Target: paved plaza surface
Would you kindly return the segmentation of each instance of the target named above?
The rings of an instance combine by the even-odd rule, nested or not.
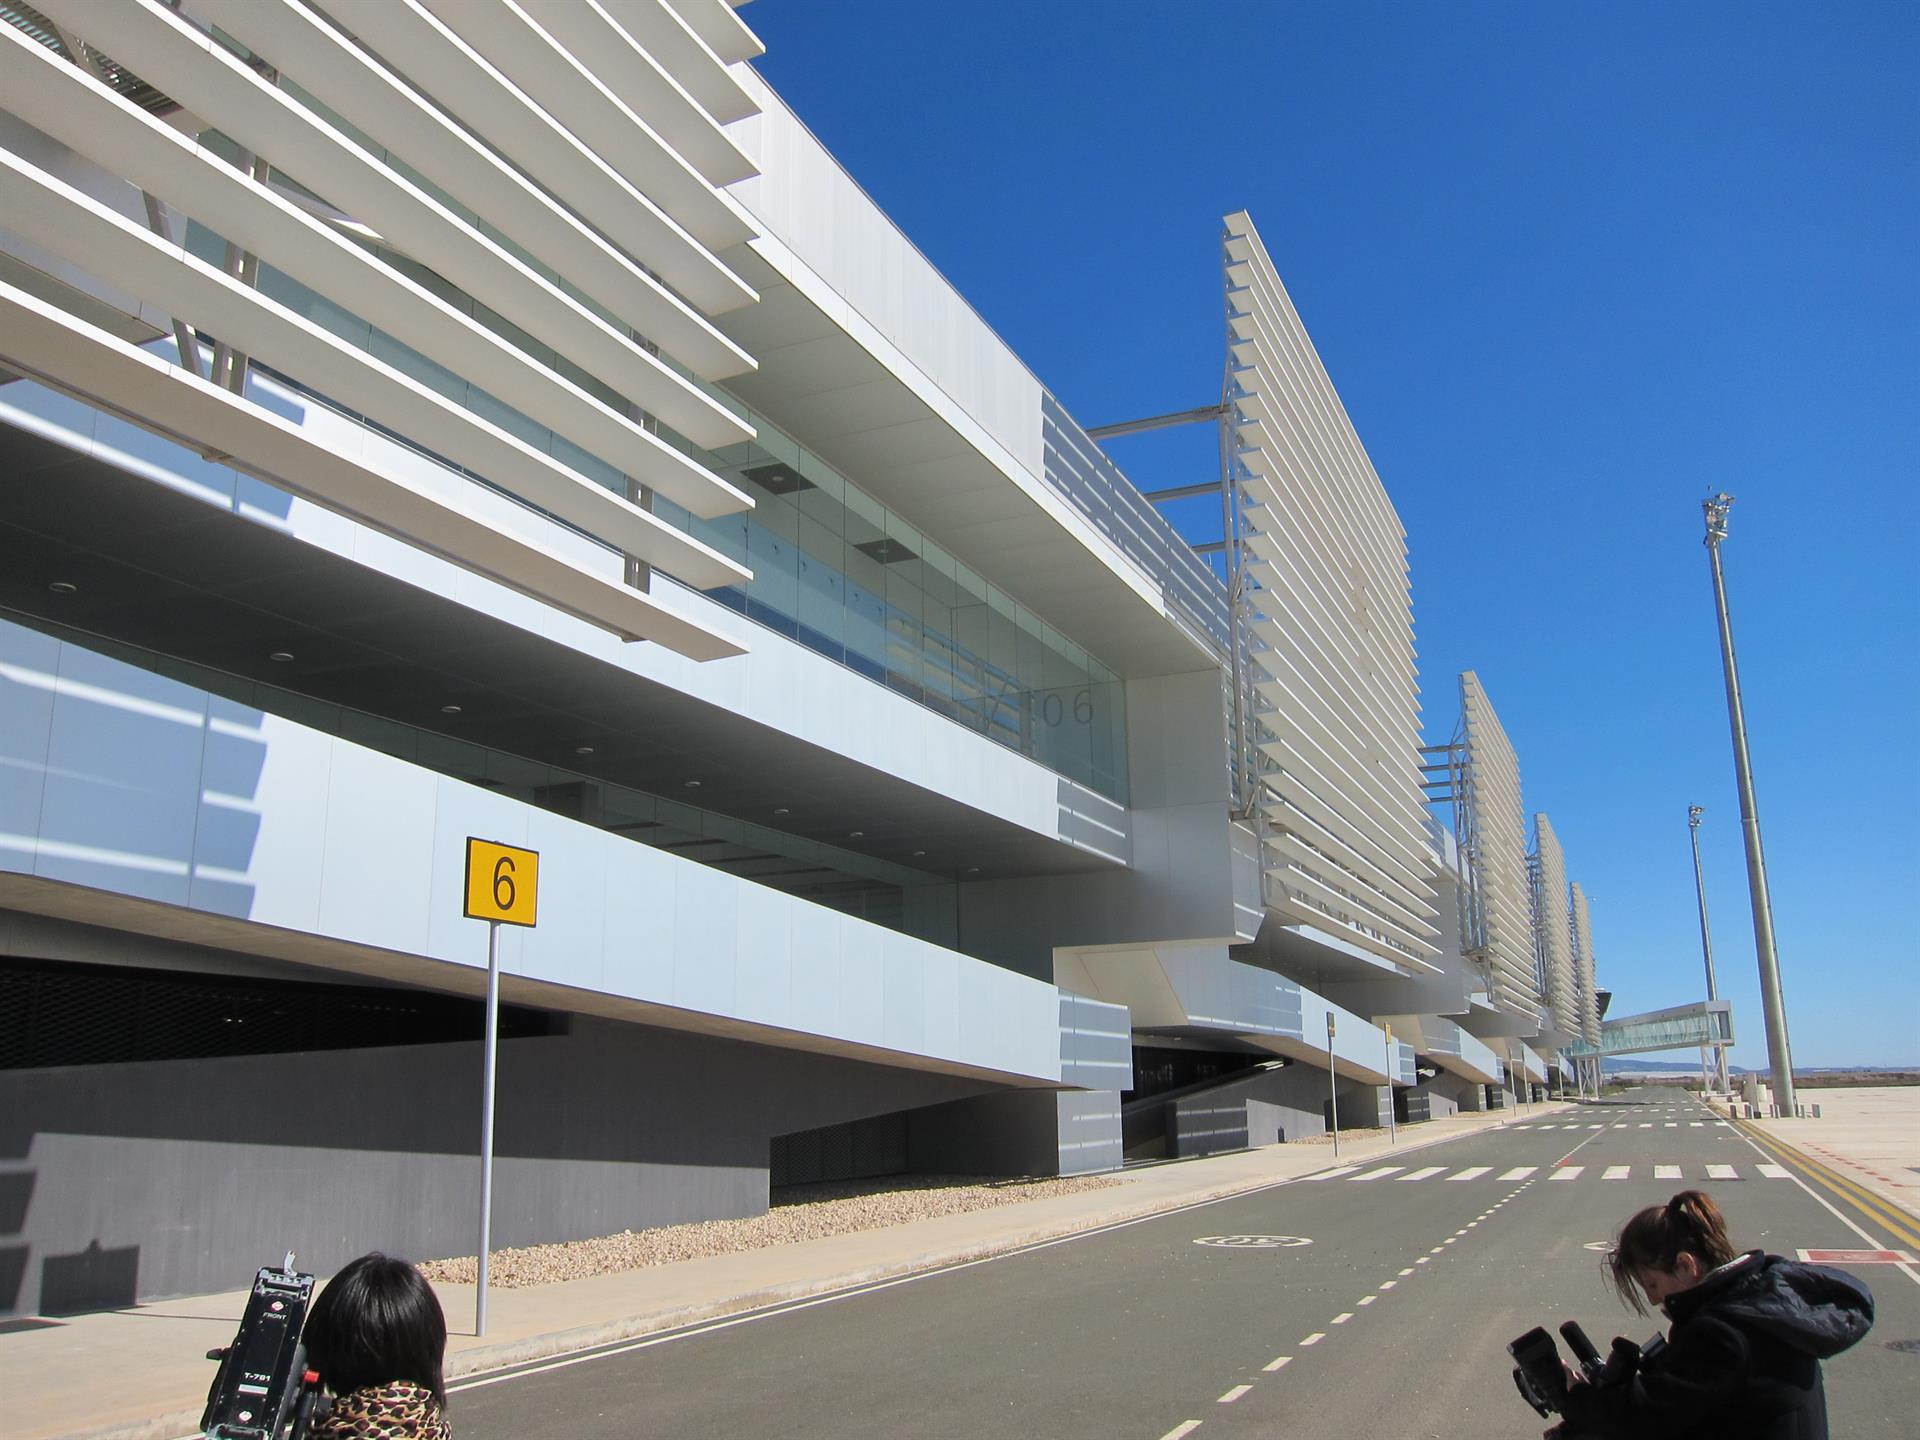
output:
[[[1643,1340],[1658,1322],[1623,1311],[1602,1278],[1598,1249],[1634,1210],[1689,1186],[1711,1191],[1729,1215],[1736,1245],[1774,1250],[1890,1248],[1920,1259],[1920,1219],[1870,1195],[1856,1204],[1828,1168],[1716,1114],[1680,1091],[1648,1088],[1603,1102],[1456,1118],[1358,1144],[1285,1146],[1129,1172],[1120,1187],[855,1235],[493,1295],[490,1337],[453,1336],[451,1416],[461,1440],[692,1434],[707,1436],[1173,1436],[1535,1436],[1542,1426],[1512,1391],[1504,1343],[1533,1325],[1577,1318],[1603,1347],[1616,1331]],[[10,1396],[7,1440],[89,1435],[166,1440],[187,1433],[211,1369],[199,1352],[230,1337],[238,1294],[176,1301],[0,1335],[0,1391]],[[1920,1338],[1920,1265],[1858,1265],[1881,1305],[1869,1339],[1827,1367],[1836,1436],[1904,1437],[1920,1388],[1920,1357],[1888,1349],[1886,1341]],[[455,1332],[471,1329],[471,1288],[440,1286]],[[1789,1131],[1795,1145],[1832,1140],[1819,1125]]]

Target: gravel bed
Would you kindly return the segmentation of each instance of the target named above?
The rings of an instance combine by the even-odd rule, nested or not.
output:
[[[1119,1185],[1119,1181],[1099,1176],[1005,1180],[947,1176],[895,1177],[878,1182],[851,1182],[787,1187],[773,1192],[771,1210],[760,1216],[683,1224],[578,1241],[492,1251],[489,1275],[490,1287],[521,1288],[838,1235]],[[428,1280],[470,1284],[476,1281],[476,1256],[465,1256],[422,1263],[419,1268]]]
[[[1339,1132],[1340,1138],[1347,1141],[1354,1141],[1388,1136],[1390,1132],[1386,1127],[1367,1128],[1342,1126]],[[1287,1142],[1294,1144],[1331,1146],[1333,1138],[1329,1133],[1301,1137],[1299,1140]]]

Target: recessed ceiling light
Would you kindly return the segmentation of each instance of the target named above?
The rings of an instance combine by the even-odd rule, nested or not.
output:
[[[49,584],[48,589],[53,593],[65,595],[76,593],[78,588],[73,582],[63,581],[54,581]]]
[[[290,663],[295,659],[295,655],[291,652],[280,650],[269,653],[268,659],[274,663]]]
[[[701,787],[702,783],[699,779],[691,779],[684,782],[684,788],[692,789]]]
[[[849,839],[858,839],[864,837],[864,831],[856,830],[849,833]]]
[[[581,756],[587,756],[595,753],[595,748],[591,745],[581,745],[576,747],[574,753]]]
[[[965,873],[971,875],[980,874],[980,867],[974,866],[967,869]]]
[[[790,812],[789,807],[779,807],[774,809],[772,813],[776,816],[787,816]]]
[[[917,849],[912,852],[913,858],[918,858],[926,856],[928,852],[923,849]]]
[[[463,707],[457,704],[447,704],[440,707],[441,713],[447,715],[457,715],[462,713]]]

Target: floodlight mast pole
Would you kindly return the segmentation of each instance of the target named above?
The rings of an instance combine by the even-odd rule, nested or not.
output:
[[[1688,818],[1695,873],[1706,982],[1706,994],[1709,1002],[1718,1001],[1717,984],[1711,942],[1707,900],[1705,892],[1699,833],[1704,807],[1688,806]],[[1709,1047],[1713,1056],[1713,1081],[1723,1093],[1731,1093],[1724,1046],[1714,1045]]]
[[[1703,542],[1708,550],[1716,604],[1746,858],[1764,1015],[1775,1102],[1783,1116],[1790,1117],[1797,1113],[1788,1032],[1780,984],[1775,939],[1734,646],[1719,547],[1727,534],[1727,517],[1734,497],[1721,492],[1702,501],[1707,531]]]

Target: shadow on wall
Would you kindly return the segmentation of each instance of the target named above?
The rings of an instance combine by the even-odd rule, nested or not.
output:
[[[1124,863],[1132,860],[1132,847],[1127,808],[1065,778],[1061,778],[1057,785],[1059,835],[1077,847]]]
[[[243,918],[251,914],[255,888],[248,879],[261,824],[257,795],[266,760],[263,714],[99,653],[0,621],[0,764],[8,772],[0,794],[0,869]]]

